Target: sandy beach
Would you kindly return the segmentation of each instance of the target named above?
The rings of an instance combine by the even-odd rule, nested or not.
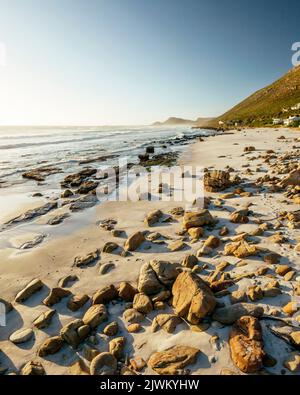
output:
[[[230,171],[230,177],[237,176],[241,179],[216,192],[205,191],[206,207],[215,221],[210,226],[202,225],[203,232],[194,238],[187,228],[183,229],[184,213],[175,213],[172,209],[185,206],[185,202],[169,201],[107,202],[77,213],[71,213],[67,204],[32,220],[27,234],[18,230],[18,225],[5,229],[5,240],[0,251],[0,298],[12,304],[12,310],[6,314],[6,326],[0,328],[0,370],[7,374],[20,374],[24,365],[31,361],[39,362],[47,374],[89,374],[92,360],[112,349],[110,343],[113,339],[123,337],[120,355],[115,352],[117,366],[109,362],[109,368],[116,374],[163,374],[153,361],[153,354],[178,346],[197,348],[197,356],[184,366],[173,366],[169,360],[165,365],[177,374],[297,374],[293,369],[293,353],[299,348],[300,304],[300,256],[299,197],[299,189],[287,195],[291,185],[275,187],[292,172],[289,163],[299,170],[300,132],[283,129],[247,129],[226,134],[206,137],[187,146],[179,159],[180,166],[203,166],[209,172],[215,170]],[[188,273],[201,279],[213,294],[215,306],[194,324],[185,313],[179,313],[174,287],[176,275],[163,286],[168,295],[155,301],[156,293],[149,293],[141,303],[144,316],[133,322],[141,324],[135,333],[127,330],[129,323],[122,313],[132,307],[132,301],[122,299],[118,290],[120,283],[126,282],[137,288],[141,267],[152,260],[168,262],[176,268],[177,274]],[[233,295],[238,297],[240,302],[262,307],[264,312],[257,315],[263,336],[254,347],[263,349],[262,363],[256,370],[246,371],[238,357],[233,357],[229,342],[234,322],[226,324],[213,315],[225,306],[234,306]],[[64,338],[57,351],[43,356],[40,350],[46,339],[60,336],[61,329],[76,319],[81,320],[93,303],[91,299],[96,292],[110,285],[115,287],[117,294],[104,300],[108,319],[94,326],[84,323],[89,333],[74,347]],[[255,252],[244,257],[224,252],[229,244],[243,240],[256,248]],[[43,285],[23,301],[16,301],[16,295],[34,279],[40,279]],[[171,333],[160,325],[154,330],[155,317],[160,314],[172,314],[175,323]],[[131,251],[126,251],[126,239],[137,232],[143,232],[144,240]],[[56,311],[44,328],[39,329],[33,324],[34,320],[50,309]],[[88,299],[76,312],[67,307],[73,295],[87,295]],[[69,291],[50,306],[42,302],[57,287]],[[21,328],[28,329],[28,339],[17,344],[8,338]],[[76,257],[83,257],[97,250],[96,256],[89,264],[78,266],[73,262]],[[143,221],[152,210],[161,210],[162,214],[150,227]],[[38,197],[34,204],[28,203],[18,208],[17,215],[42,204],[44,198]],[[197,257],[197,263],[189,267],[181,265],[188,253]],[[58,225],[48,225],[49,219],[61,214],[69,215]],[[117,322],[117,328],[110,337],[105,329],[111,322]],[[291,329],[285,337],[273,334],[283,326]],[[232,212],[246,210],[242,218],[232,222]],[[24,248],[24,244],[42,236],[41,241],[31,248]],[[110,219],[116,221],[109,230],[101,226],[101,222]],[[76,280],[62,286],[60,280],[71,274]],[[265,291],[273,280],[274,295]],[[279,178],[273,182],[263,179],[267,175]],[[204,243],[210,236],[215,236],[215,243]],[[296,215],[287,220],[286,214],[298,211]],[[285,306],[291,302],[295,303],[290,311]],[[104,246],[111,247],[111,252],[102,251]],[[7,216],[2,211],[1,218],[7,222]],[[278,258],[264,258],[273,254]],[[279,265],[286,266],[281,273]],[[212,279],[221,283],[212,285]]]

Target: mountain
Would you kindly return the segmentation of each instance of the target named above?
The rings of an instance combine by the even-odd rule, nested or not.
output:
[[[264,88],[256,92],[234,107],[222,115],[207,123],[206,126],[217,127],[221,121],[228,125],[231,125],[237,123],[241,125],[256,126],[260,126],[272,124],[272,118],[288,118],[289,115],[293,115],[300,114],[300,110],[293,110],[290,108],[300,103],[300,65],[292,69],[278,80]]]
[[[152,124],[152,126],[177,125],[193,125],[194,123],[194,121],[180,118],[175,117],[171,117],[166,120],[167,121],[161,122],[156,122]]]
[[[195,125],[199,126],[212,120],[214,118],[197,118],[196,121],[185,119],[175,117],[171,117],[166,120],[167,121],[161,122],[156,122],[151,125],[154,126],[166,126],[185,125],[189,125],[193,126]]]

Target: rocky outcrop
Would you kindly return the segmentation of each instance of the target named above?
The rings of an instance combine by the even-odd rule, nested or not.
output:
[[[232,359],[235,365],[244,373],[254,373],[258,371],[262,368],[265,354],[263,350],[262,333],[260,324],[257,318],[250,316],[243,316],[234,323],[229,336],[229,345]]]
[[[172,287],[173,300],[173,304],[176,314],[187,319],[191,324],[197,324],[206,316],[212,313],[216,305],[215,297],[209,287],[194,273],[182,272],[178,276]]]

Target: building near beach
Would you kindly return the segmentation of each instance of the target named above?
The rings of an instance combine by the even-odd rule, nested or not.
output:
[[[273,118],[273,125],[278,125],[283,124],[283,119],[279,118]]]
[[[291,125],[294,122],[300,121],[300,116],[298,115],[294,116],[291,116],[288,118],[284,120],[284,125],[287,126]]]

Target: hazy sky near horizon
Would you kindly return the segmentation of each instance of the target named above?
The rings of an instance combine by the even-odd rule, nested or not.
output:
[[[300,0],[276,1],[272,0],[47,0],[0,0],[0,72],[0,125],[91,124],[146,124],[172,116],[191,118],[219,115],[250,94],[277,79],[291,67],[292,43],[300,41],[299,19],[300,13]],[[3,52],[7,55],[3,63]]]

